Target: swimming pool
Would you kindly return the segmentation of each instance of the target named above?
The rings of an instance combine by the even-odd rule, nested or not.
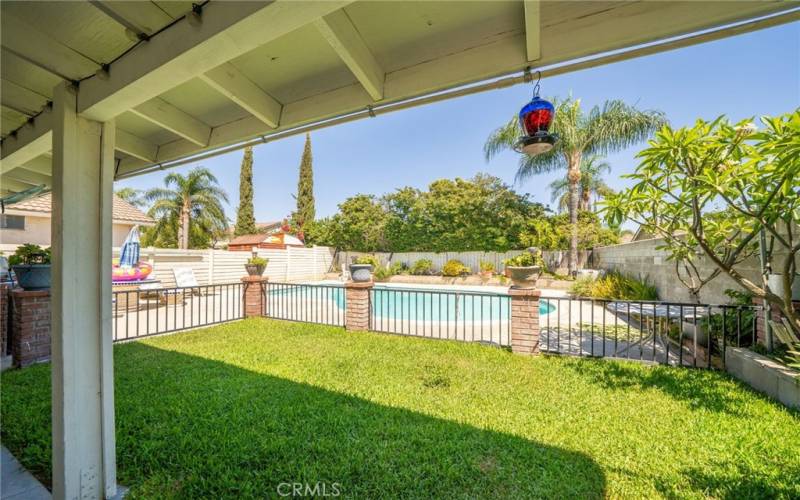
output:
[[[448,289],[414,289],[376,285],[373,290],[372,301],[373,315],[380,318],[391,319],[403,319],[412,318],[425,321],[478,322],[501,320],[507,320],[510,316],[510,299],[508,295]],[[555,306],[547,301],[541,301],[539,313],[543,316],[555,310]]]
[[[378,284],[373,287],[371,298],[372,317],[380,320],[438,322],[460,324],[466,323],[505,322],[510,318],[510,297],[502,292],[487,291],[451,286],[418,288],[414,287]],[[294,316],[303,316],[307,309],[335,308],[337,313],[342,314],[345,309],[345,290],[339,282],[320,282],[305,284],[269,284],[268,302],[272,311],[286,311]],[[540,300],[539,315],[543,316],[553,312],[557,307],[549,301]]]

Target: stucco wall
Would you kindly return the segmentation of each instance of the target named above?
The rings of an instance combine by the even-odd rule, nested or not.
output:
[[[692,301],[687,289],[678,279],[675,269],[675,263],[666,259],[667,253],[656,248],[664,242],[659,238],[632,242],[624,244],[595,248],[592,257],[592,267],[596,269],[615,270],[634,277],[646,277],[657,287],[660,299],[671,301]],[[704,286],[700,293],[700,300],[705,303],[726,303],[730,300],[724,293],[726,289],[742,289],[739,285],[726,275],[722,274]],[[737,268],[748,278],[760,283],[758,259],[752,258]],[[714,269],[714,265],[704,256],[698,255],[697,265],[704,277]]]
[[[0,233],[0,243],[18,245],[28,243],[32,243],[48,247],[51,243],[51,219],[48,217],[38,217],[25,215],[25,230],[3,229]],[[133,225],[114,223],[112,229],[113,246],[120,246]]]

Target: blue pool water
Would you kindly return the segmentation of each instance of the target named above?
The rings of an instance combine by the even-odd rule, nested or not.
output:
[[[407,319],[427,321],[465,321],[476,322],[506,320],[510,315],[510,297],[506,295],[483,294],[457,291],[450,289],[432,289],[428,290],[381,286],[377,285],[374,289],[372,305],[375,316],[386,319],[402,320]],[[345,308],[345,297],[343,288],[336,286],[318,287],[288,284],[285,288],[272,289],[269,294],[271,300],[280,305],[284,299],[289,303],[295,299],[315,301],[332,300],[340,310]],[[541,316],[551,313],[556,309],[555,305],[542,299],[539,311]]]
[[[438,291],[409,290],[400,288],[375,287],[372,306],[376,316],[388,319],[419,319],[427,321],[483,321],[506,320],[510,314],[510,297],[505,295],[474,294],[462,293],[456,295],[452,293],[440,293],[451,291],[446,289]],[[555,306],[547,301],[540,301],[540,315],[548,314],[555,310]]]

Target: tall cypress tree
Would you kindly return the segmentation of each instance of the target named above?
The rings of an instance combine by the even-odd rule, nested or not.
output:
[[[252,174],[253,153],[251,146],[244,149],[244,155],[241,166],[240,175],[239,193],[240,197],[236,223],[234,233],[237,236],[249,234],[253,234],[257,232],[254,216]]]
[[[303,153],[300,166],[299,176],[296,200],[297,202],[297,207],[294,218],[299,227],[302,227],[305,223],[313,221],[315,217],[315,202],[313,190],[313,177],[312,156],[310,134],[307,134]]]

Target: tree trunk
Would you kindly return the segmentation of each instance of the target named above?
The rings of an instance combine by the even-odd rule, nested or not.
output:
[[[580,199],[579,194],[579,185],[581,178],[580,166],[581,162],[581,156],[580,152],[574,152],[569,155],[568,160],[569,201],[569,209],[571,232],[569,255],[569,270],[571,274],[578,270],[578,221],[579,203]]]
[[[180,249],[189,249],[189,225],[190,223],[189,218],[190,210],[189,201],[185,200],[181,210],[179,230],[179,240],[178,244]]]

